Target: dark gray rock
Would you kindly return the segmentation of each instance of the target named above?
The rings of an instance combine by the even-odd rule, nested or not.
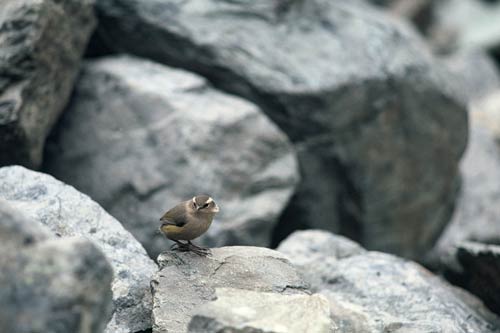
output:
[[[82,238],[55,239],[45,227],[28,219],[4,201],[0,200],[0,282],[0,332],[29,333],[33,332],[64,333],[70,332],[81,333],[101,333],[112,315],[112,299],[111,284],[113,277],[113,271],[104,254],[91,242]]]
[[[118,222],[87,196],[48,175],[29,170],[18,166],[0,168],[0,199],[5,200],[15,209],[22,212],[36,224],[45,225],[54,234],[67,237],[72,236],[82,236],[92,241],[106,256],[110,262],[115,274],[112,286],[114,306],[115,310],[112,318],[107,327],[105,332],[122,333],[135,332],[151,328],[151,315],[152,303],[150,289],[150,279],[157,268],[153,261],[148,257],[143,247]]]
[[[132,0],[101,0],[96,2],[101,24],[99,29],[112,47],[198,72],[209,78],[216,86],[256,102],[288,135],[297,147],[303,181],[283,217],[277,240],[298,226],[323,228],[347,234],[371,248],[417,257],[431,246],[449,219],[457,188],[458,162],[466,144],[467,120],[465,109],[447,89],[447,77],[435,63],[424,44],[409,27],[359,1],[246,1],[194,0],[187,2],[163,0],[148,3]]]
[[[230,244],[269,245],[272,229],[293,191],[298,178],[296,157],[286,136],[254,105],[243,100],[214,90],[199,76],[136,58],[116,57],[86,63],[72,101],[48,147],[46,171],[90,195],[130,230],[154,258],[169,246],[164,237],[156,232],[159,226],[159,217],[169,208],[197,194],[205,193],[212,196],[221,209],[208,233],[202,239],[205,245],[216,246]]]
[[[95,24],[93,9],[94,0],[1,0],[0,5],[0,150],[0,165],[22,164],[31,167],[38,167],[42,161],[42,154],[45,140],[49,132],[68,100],[79,66],[80,59]]]
[[[500,315],[500,281],[498,277],[500,276],[500,246],[482,244],[471,242],[465,242],[458,245],[456,255],[460,268],[458,271],[447,272],[451,280],[456,284],[468,290],[481,298],[490,309]]]
[[[201,306],[194,314],[188,326],[188,331],[194,333],[215,333],[222,332],[245,333],[278,333],[282,332],[293,333],[313,332],[318,333],[334,332],[335,326],[330,317],[330,308],[328,300],[320,295],[287,295],[228,288],[216,288],[217,299]]]
[[[308,254],[304,252],[298,259],[297,266],[305,277],[315,277],[307,280],[311,285],[311,290],[324,295],[329,299],[333,318],[342,333],[367,332],[372,333],[383,332],[500,332],[500,319],[490,312],[474,297],[464,291],[457,290],[416,263],[404,260],[391,255],[374,252],[353,253],[347,257],[339,258],[334,253],[331,257],[326,253],[322,256],[310,250],[311,259],[307,262],[302,258]],[[292,234],[286,242],[293,242],[299,247],[301,243],[293,238],[304,239],[303,235],[298,233]],[[293,264],[295,264],[295,252],[285,253]],[[332,243],[346,242],[329,236]],[[331,248],[343,247],[343,244],[331,244]]]
[[[307,294],[307,286],[299,276],[295,269],[281,253],[269,249],[256,247],[225,247],[212,249],[212,257],[201,257],[192,253],[164,252],[158,258],[160,269],[151,283],[153,292],[153,332],[186,332],[192,315],[197,307],[216,298],[215,288],[231,288],[283,294]]]

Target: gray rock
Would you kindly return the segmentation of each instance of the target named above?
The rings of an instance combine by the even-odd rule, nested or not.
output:
[[[269,246],[272,229],[293,191],[298,177],[296,158],[286,137],[257,107],[243,100],[214,90],[199,76],[140,59],[127,57],[114,57],[87,63],[68,110],[62,118],[58,131],[48,145],[46,171],[90,195],[122,223],[146,248],[153,259],[169,246],[164,237],[156,232],[159,226],[159,217],[169,208],[197,194],[207,193],[213,197],[221,209],[210,229],[201,241],[206,245],[215,246],[230,244]]]
[[[194,333],[210,333],[225,332],[258,333],[264,332],[275,333],[287,332],[292,333],[301,333],[306,332],[325,333],[334,331],[335,326],[330,317],[330,308],[328,300],[320,295],[282,295],[274,293],[269,293],[227,288],[216,288],[217,300],[203,305],[194,315],[188,326],[188,331]]]
[[[53,239],[49,231],[41,225],[28,219],[5,202],[0,200],[0,274],[0,332],[29,333],[33,332],[64,333],[70,332],[81,333],[102,332],[111,317],[112,309],[112,301],[111,282],[113,278],[113,271],[104,254],[91,242],[82,238]]]
[[[445,34],[450,36],[448,49],[484,49],[500,51],[500,3],[492,1],[460,0],[447,0],[445,1],[436,1],[436,21],[432,29],[432,33],[439,36]]]
[[[372,333],[383,332],[500,332],[500,319],[490,312],[474,297],[464,291],[458,291],[416,263],[404,260],[391,255],[374,252],[364,252],[343,258],[328,255],[318,256],[316,252],[310,251],[311,260],[307,263],[299,257],[297,265],[306,277],[316,275],[314,279],[308,279],[312,291],[322,294],[329,299],[332,310],[332,317],[342,333],[367,332]],[[292,234],[287,242],[292,242],[296,235]],[[295,263],[295,256],[289,256],[290,262]],[[330,242],[339,242],[333,236]],[[332,244],[332,248],[344,246]],[[294,242],[299,246],[299,241]]]
[[[196,307],[215,299],[215,288],[229,288],[286,294],[307,294],[307,286],[299,276],[295,269],[283,255],[278,252],[264,248],[252,247],[224,247],[212,249],[212,257],[201,257],[192,253],[164,252],[158,258],[160,269],[151,283],[153,292],[153,332],[186,332],[191,318]]]
[[[498,203],[500,199],[500,148],[499,144],[500,140],[500,93],[497,92],[484,98],[471,101],[471,126],[469,144],[461,166],[463,177],[461,192],[456,204],[456,208],[451,221],[434,248],[428,255],[427,261],[434,269],[451,270],[457,270],[456,253],[457,245],[464,241],[473,241],[487,243],[500,244],[500,207]]]
[[[304,279],[314,285],[319,285],[323,276],[327,274],[336,264],[338,260],[367,252],[360,245],[344,237],[320,230],[308,230],[304,231],[297,231],[292,234],[282,242],[280,244],[277,250],[288,256],[295,266],[300,267],[299,272],[304,275]],[[310,270],[309,266],[314,266]]]
[[[48,175],[36,172],[17,166],[0,168],[0,199],[6,200],[15,209],[24,213],[32,220],[48,227],[52,233],[62,236],[82,236],[94,242],[104,253],[112,265],[115,274],[112,286],[114,306],[115,310],[112,318],[107,327],[106,332],[121,333],[135,332],[151,328],[151,315],[152,303],[150,289],[150,279],[157,268],[153,261],[148,257],[143,247],[113,218],[87,196]]]
[[[283,217],[278,239],[298,225],[338,231],[362,242],[366,247],[417,257],[431,246],[449,219],[456,194],[458,175],[458,162],[465,147],[467,135],[467,118],[465,109],[447,88],[448,77],[434,61],[424,44],[409,27],[359,1],[312,0],[308,1],[246,1],[194,0],[187,2],[161,0],[147,3],[134,0],[99,0],[97,6],[101,24],[100,31],[114,48],[196,71],[209,78],[216,86],[256,102],[291,138],[298,150],[302,182]]]
[[[500,282],[498,278],[500,275],[500,246],[482,244],[471,242],[465,242],[458,245],[458,249],[456,254],[457,260],[460,266],[460,270],[446,273],[451,276],[452,281],[456,284],[468,290],[481,298],[490,309],[500,315]]]
[[[459,95],[464,97],[469,103],[475,101],[481,100],[497,90],[500,90],[500,74],[498,69],[492,59],[486,52],[479,50],[462,50],[444,58],[444,63],[450,70],[455,77],[454,81],[457,85],[459,90]]]
[[[93,9],[94,0],[1,0],[0,5],[0,152],[0,165],[22,164],[31,167],[37,167],[41,164],[44,142],[49,132],[68,100],[79,66],[80,59],[95,24]]]

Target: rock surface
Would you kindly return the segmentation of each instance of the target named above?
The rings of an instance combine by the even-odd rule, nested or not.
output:
[[[148,257],[143,247],[113,218],[87,196],[77,191],[73,187],[66,185],[50,176],[17,166],[0,168],[0,199],[5,200],[15,209],[22,212],[34,222],[44,225],[54,234],[66,237],[73,236],[82,236],[92,241],[105,254],[114,270],[114,279],[112,284],[113,298],[115,310],[113,316],[106,329],[110,333],[135,332],[151,328],[151,315],[152,303],[150,289],[150,279],[157,268],[153,261]]]
[[[93,9],[94,0],[1,0],[0,5],[0,152],[0,165],[22,164],[31,167],[37,167],[41,164],[44,142],[51,128],[66,104],[78,71],[80,59],[95,24]]]
[[[460,266],[460,271],[447,272],[453,282],[458,285],[470,291],[482,299],[489,308],[496,313],[500,315],[500,282],[498,278],[500,275],[500,246],[482,244],[471,242],[464,242],[459,245],[456,254],[457,260]]]
[[[72,102],[58,127],[58,131],[50,141],[45,170],[90,195],[122,223],[146,248],[153,259],[169,246],[163,236],[158,234],[159,218],[168,209],[180,202],[202,193],[210,194],[222,209],[203,240],[206,245],[215,246],[230,244],[269,246],[271,231],[293,191],[298,178],[295,155],[289,142],[283,133],[252,104],[212,89],[200,76],[136,58],[116,57],[90,62],[85,65]]]
[[[104,254],[91,242],[82,238],[55,239],[45,227],[28,219],[4,201],[0,200],[0,282],[0,331],[21,333],[38,332],[63,333],[71,332],[80,333],[101,333],[111,317],[112,309],[112,301],[111,282],[113,278],[113,271]]]
[[[307,286],[299,276],[295,269],[283,255],[275,251],[264,248],[263,247],[233,247],[213,248],[211,257],[201,257],[192,253],[164,252],[158,258],[160,269],[151,283],[153,292],[153,332],[185,332],[196,307],[215,299],[215,288],[230,288],[282,294],[307,294]]]
[[[305,243],[302,255],[298,255],[295,251],[288,253],[286,243],[294,243],[300,247],[300,239],[307,239],[309,231],[293,233],[285,242],[282,250],[294,264],[297,259],[297,266],[305,277],[314,276],[314,279],[307,279],[313,291],[324,295],[329,299],[333,318],[341,332],[421,332],[500,332],[500,320],[485,308],[475,297],[452,287],[419,265],[390,255],[376,252],[353,252],[346,257],[339,257],[334,250],[332,254],[312,251]],[[326,235],[323,242],[342,243],[327,245],[320,242],[319,247],[343,248],[345,240]]]
[[[408,27],[359,1],[246,1],[194,0],[187,2],[164,0],[145,3],[133,0],[101,0],[97,4],[101,32],[112,47],[198,72],[207,77],[218,87],[256,102],[288,135],[296,145],[303,180],[286,213],[277,239],[300,225],[338,231],[362,242],[366,247],[417,257],[432,245],[449,218],[457,187],[458,161],[465,147],[467,134],[467,119],[465,109],[447,89],[447,78],[433,60],[422,41]]]
[[[275,333],[301,333],[308,332],[323,333],[334,332],[335,326],[330,317],[330,308],[328,300],[320,295],[282,295],[274,293],[269,293],[227,288],[217,288],[216,293],[217,299],[202,306],[201,309],[197,310],[189,324],[188,331],[194,333],[212,333],[225,332],[258,333],[262,332]]]
[[[469,145],[461,165],[461,169],[463,176],[462,189],[451,221],[434,248],[429,254],[427,260],[429,265],[436,269],[451,270],[457,270],[456,253],[457,245],[464,241],[472,241],[485,243],[500,244],[500,207],[498,203],[500,199],[500,148],[500,93],[496,92],[483,98],[471,99],[471,111],[470,115],[471,125]]]

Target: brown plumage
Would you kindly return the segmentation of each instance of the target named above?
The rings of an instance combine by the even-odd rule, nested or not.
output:
[[[161,224],[160,229],[167,238],[176,242],[174,249],[182,251],[192,251],[201,255],[209,254],[208,249],[202,248],[191,243],[192,240],[200,236],[206,232],[210,226],[214,217],[220,209],[210,196],[204,195],[198,195],[189,200],[182,202],[169,210],[160,218]],[[183,244],[181,241],[187,241]]]

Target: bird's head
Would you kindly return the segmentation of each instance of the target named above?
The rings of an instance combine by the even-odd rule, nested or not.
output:
[[[193,196],[191,204],[193,209],[198,212],[202,213],[206,213],[215,214],[219,212],[219,208],[215,202],[210,196],[206,195],[199,195],[194,197]]]

